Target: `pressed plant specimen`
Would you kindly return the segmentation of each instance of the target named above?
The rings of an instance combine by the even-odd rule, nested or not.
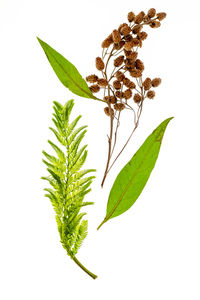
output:
[[[94,177],[95,176],[86,176],[88,173],[96,171],[93,169],[81,170],[87,156],[86,146],[80,147],[80,144],[85,135],[87,126],[82,126],[76,129],[76,126],[81,116],[78,116],[75,120],[70,123],[69,121],[69,117],[74,104],[73,100],[70,100],[64,105],[54,101],[54,108],[53,120],[55,128],[50,127],[50,130],[53,132],[59,143],[59,147],[51,141],[47,141],[57,155],[55,156],[51,155],[44,151],[43,152],[45,159],[42,160],[46,165],[49,176],[41,178],[48,181],[51,187],[52,188],[45,188],[46,193],[45,196],[49,198],[54,208],[56,215],[56,220],[61,242],[67,253],[78,266],[94,279],[98,277],[83,266],[76,257],[77,252],[87,234],[87,220],[83,219],[85,213],[79,211],[84,206],[93,204],[93,202],[85,202],[84,199],[85,195],[90,191],[90,186]]]
[[[143,103],[146,98],[151,99],[155,98],[155,91],[152,89],[159,86],[161,82],[161,78],[156,78],[152,79],[148,77],[144,78],[143,74],[144,68],[144,64],[138,57],[138,51],[143,45],[144,40],[147,38],[147,33],[142,29],[146,26],[153,28],[158,28],[161,24],[160,22],[166,17],[166,13],[156,13],[155,9],[151,8],[146,15],[143,11],[136,15],[132,12],[127,13],[128,22],[121,24],[118,28],[113,30],[111,34],[102,42],[102,56],[96,58],[96,67],[101,73],[100,77],[94,74],[86,77],[86,81],[91,83],[90,89],[93,94],[103,91],[103,100],[108,104],[104,109],[105,114],[110,117],[110,130],[108,138],[108,153],[105,171],[102,182],[102,187],[108,173],[116,161],[127,145],[134,132],[138,126],[143,107]],[[134,122],[132,131],[126,142],[120,151],[116,156],[112,162],[111,161],[117,141],[117,136],[120,123],[120,118],[122,111],[127,109],[132,111],[134,115],[133,119]]]

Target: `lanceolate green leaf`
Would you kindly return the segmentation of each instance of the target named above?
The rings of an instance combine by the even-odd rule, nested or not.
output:
[[[98,228],[98,229],[106,222],[110,219],[114,217],[118,216],[128,210],[135,202],[141,193],[148,180],[149,177],[155,165],[159,152],[164,133],[166,128],[168,124],[172,118],[168,118],[159,125],[145,141],[129,162],[127,164],[120,172],[117,177],[111,189],[107,205],[107,212],[105,218]]]
[[[46,55],[54,71],[59,79],[63,84],[66,87],[70,89],[73,93],[82,97],[89,98],[102,101],[94,96],[91,92],[86,82],[82,77],[76,68],[76,67],[60,54],[46,43],[40,39],[38,37],[38,40]]]

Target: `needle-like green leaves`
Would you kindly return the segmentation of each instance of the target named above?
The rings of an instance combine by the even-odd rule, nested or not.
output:
[[[128,210],[135,202],[140,195],[143,189],[146,184],[151,173],[155,165],[159,152],[164,133],[166,128],[168,124],[172,118],[168,118],[159,125],[148,137],[143,144],[127,164],[120,172],[117,177],[111,189],[107,205],[107,211],[106,216],[102,223],[99,225],[98,229],[106,222],[110,219],[114,217],[118,216]]]
[[[86,82],[82,77],[74,65],[65,58],[41,39],[37,38],[47,57],[54,71],[59,79],[63,84],[66,87],[70,89],[73,93],[82,97],[98,100],[91,92]]]

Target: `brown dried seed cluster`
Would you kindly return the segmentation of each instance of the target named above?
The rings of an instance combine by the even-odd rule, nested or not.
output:
[[[113,30],[112,34],[113,42],[117,44],[118,43],[121,41],[121,36],[118,30]]]
[[[94,75],[90,75],[86,77],[86,81],[92,83],[93,83],[97,82],[98,78],[98,76]]]
[[[101,78],[97,80],[98,85],[101,87],[106,87],[108,85],[108,81],[106,79],[102,78]]]
[[[114,81],[113,82],[113,87],[117,90],[121,89],[121,82],[117,80],[116,80]]]
[[[131,98],[132,97],[132,93],[131,89],[126,89],[128,90],[125,90],[124,94],[124,98],[127,100]]]
[[[96,93],[99,92],[100,88],[97,84],[90,86],[90,89],[92,93]]]
[[[158,87],[161,83],[161,79],[160,78],[156,78],[152,80],[152,86],[154,87]]]
[[[136,24],[140,24],[142,22],[145,15],[145,14],[142,10],[137,16],[136,14],[135,21]]]
[[[157,28],[161,26],[161,21],[166,17],[166,13],[162,12],[157,12],[155,8],[150,8],[146,13],[142,11],[137,14],[131,11],[127,16],[127,23],[120,24],[118,28],[113,30],[102,43],[103,52],[102,53],[102,57],[96,57],[96,68],[103,74],[99,77],[94,74],[86,77],[86,81],[92,84],[90,87],[91,93],[96,93],[103,89],[104,91],[104,101],[108,103],[108,106],[104,110],[107,115],[113,114],[116,110],[121,111],[128,105],[127,100],[131,99],[138,104],[146,98],[153,99],[155,96],[155,91],[151,89],[159,86],[161,82],[160,78],[151,79],[148,77],[143,81],[144,63],[138,57],[138,49],[143,46],[143,42],[148,36],[144,28],[146,26],[153,28]],[[110,60],[114,64],[113,69],[109,76],[108,71],[110,69]],[[133,96],[134,88],[136,92]],[[108,108],[112,108],[112,111]]]
[[[122,111],[125,107],[126,106],[122,103],[118,103],[114,104],[114,107],[116,111]]]
[[[134,98],[135,103],[138,103],[142,101],[142,98],[140,94],[138,93],[135,94],[133,100]]]
[[[149,90],[152,86],[152,82],[150,78],[148,76],[143,82],[143,86],[145,91]]]
[[[105,95],[104,100],[109,103],[114,104],[118,101],[117,100],[115,96],[112,96],[108,97],[110,96],[106,96]]]
[[[134,12],[130,11],[132,12],[129,12],[127,18],[129,22],[133,22],[135,20],[135,16]]]
[[[97,57],[96,60],[96,68],[101,71],[104,69],[104,64],[103,60],[99,57]]]
[[[123,80],[125,77],[124,73],[123,73],[119,71],[117,71],[115,75],[115,77],[116,77],[118,81],[123,81]]]
[[[118,57],[114,60],[114,66],[117,67],[121,66],[124,60],[124,56],[122,55]]]
[[[147,14],[148,17],[151,18],[155,17],[156,13],[156,10],[153,8],[149,9],[149,10]]]
[[[111,110],[109,107],[106,107],[105,106],[104,111],[107,116],[114,115],[114,111],[111,107]]]
[[[153,99],[155,96],[155,91],[151,90],[150,89],[147,93],[147,97],[150,99]]]
[[[162,13],[158,13],[157,16],[158,20],[161,21],[166,18],[166,13],[164,12],[160,12]]]

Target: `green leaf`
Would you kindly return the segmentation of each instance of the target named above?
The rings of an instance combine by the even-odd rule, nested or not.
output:
[[[168,124],[172,118],[168,118],[159,125],[148,137],[143,144],[127,164],[120,172],[117,177],[111,189],[107,205],[107,211],[106,216],[102,223],[99,225],[98,229],[106,222],[110,219],[114,217],[118,216],[126,211],[133,205],[140,195],[143,189],[146,184],[151,173],[155,165],[159,152],[163,136],[166,128]]]
[[[54,71],[59,79],[63,84],[66,87],[70,89],[73,93],[82,97],[98,100],[91,92],[86,82],[82,77],[74,65],[71,63],[55,50],[46,43],[40,39],[38,38],[37,38],[47,57]]]

